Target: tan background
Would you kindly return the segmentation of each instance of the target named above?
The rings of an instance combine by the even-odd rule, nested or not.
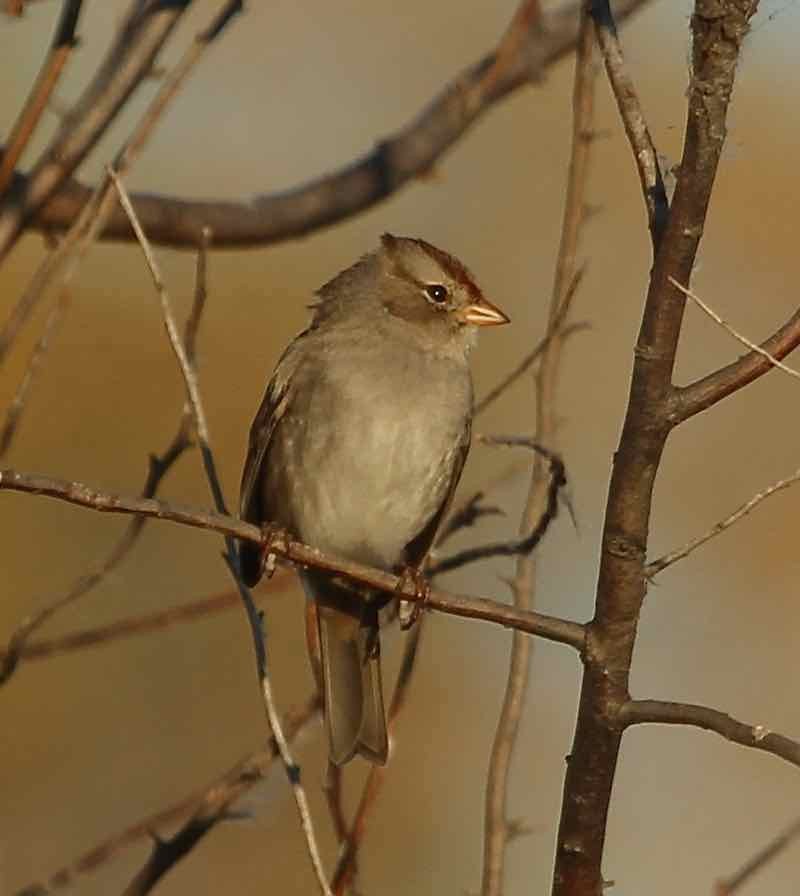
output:
[[[0,894],[37,879],[123,826],[196,788],[262,742],[264,727],[246,626],[239,612],[22,669],[1,694]],[[304,240],[267,250],[216,254],[211,261],[210,302],[201,337],[203,388],[226,491],[234,503],[247,426],[279,350],[303,324],[311,290],[370,247],[383,229],[423,236],[463,257],[515,326],[486,335],[474,359],[480,395],[541,335],[559,226],[568,135],[571,67],[567,62],[490,113],[441,164],[434,179],[416,183],[370,213]],[[305,3],[252,4],[193,77],[130,178],[131,187],[190,195],[234,197],[287,187],[350,159],[412,116],[443,82],[490,47],[512,14],[514,2]],[[799,737],[797,490],[776,497],[741,525],[661,577],[645,604],[633,678],[634,694],[703,702]],[[488,752],[506,673],[509,634],[497,629],[437,616],[431,620],[413,700],[400,726],[395,760],[364,851],[362,890],[385,894],[476,892],[480,873],[483,788]],[[133,247],[103,246],[83,265],[70,318],[58,339],[8,462],[128,493],[138,490],[147,454],[167,444],[183,397],[146,271]],[[561,397],[562,441],[580,526],[577,534],[563,514],[546,540],[538,602],[543,610],[583,620],[591,613],[603,500],[624,403],[650,253],[637,181],[605,82],[600,82],[599,141],[590,194],[597,207],[582,252],[591,264],[576,309],[594,328],[571,342]],[[798,770],[696,731],[641,729],[626,736],[611,815],[605,871],[625,894],[709,893],[713,879],[732,870],[798,812]],[[730,133],[694,285],[708,301],[753,338],[762,338],[796,306],[796,238],[800,3],[763,2],[737,83]],[[774,374],[681,429],[670,441],[657,488],[652,537],[652,556],[696,534],[798,463],[797,382]],[[537,642],[529,703],[512,777],[511,808],[533,831],[508,849],[508,894],[543,893],[548,889],[565,754],[569,751],[580,670],[572,651]],[[292,800],[278,773],[245,802],[252,819],[221,826],[161,884],[163,894],[314,892]],[[102,556],[124,522],[26,496],[2,495],[2,634]],[[153,523],[132,559],[92,596],[54,622],[48,633],[70,630],[211,593],[227,585],[217,538]],[[659,149],[673,162],[680,156],[690,3],[663,0],[623,30],[625,45]],[[22,22],[0,21],[0,131],[6,134],[48,41],[56,5],[37,2]],[[282,706],[296,705],[310,688],[302,638],[299,593],[293,591],[268,604],[272,670]],[[690,308],[677,371],[682,383],[738,355],[739,346]],[[86,3],[81,46],[58,93],[73,100],[109,38],[123,4]],[[329,866],[335,852],[319,792],[323,754],[318,734],[298,750]],[[482,431],[526,430],[533,415],[528,381],[507,396],[479,425]],[[40,238],[24,239],[0,279],[2,308],[9,309],[41,256]],[[209,504],[197,455],[184,458],[162,493],[183,503]],[[800,847],[793,848],[751,885],[749,894],[797,893]],[[83,895],[118,892],[146,854],[141,845],[77,888]],[[163,250],[158,254],[181,312],[189,305],[193,259]],[[451,578],[452,587],[506,599],[499,561]],[[463,541],[513,530],[526,484],[521,475],[497,495],[510,516]],[[473,451],[462,495],[502,467],[507,458],[480,447]],[[0,384],[2,402],[11,396],[42,316],[26,332]],[[166,54],[171,60],[216,4],[203,0],[183,24]],[[134,120],[128,114],[84,174],[94,177]],[[155,85],[146,85],[134,106],[139,111]]]

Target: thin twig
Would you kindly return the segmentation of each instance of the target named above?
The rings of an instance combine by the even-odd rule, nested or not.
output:
[[[199,201],[164,195],[134,194],[132,199],[143,227],[153,243],[186,248],[196,248],[203,225],[212,228],[216,247],[262,246],[308,234],[359,213],[394,194],[398,190],[429,171],[485,112],[571,52],[575,45],[579,10],[585,0],[571,0],[547,13],[542,31],[521,42],[513,65],[503,64],[502,75],[487,87],[486,77],[496,58],[492,51],[455,77],[406,126],[378,142],[373,150],[332,172],[278,193],[256,195],[243,202],[224,200]],[[58,230],[67,228],[89,193],[85,185],[71,179],[28,225]],[[131,241],[134,236],[124,214],[114,213],[100,238]],[[614,6],[620,22],[645,7],[650,0],[619,0]],[[14,182],[23,190],[28,179],[19,173]]]
[[[138,514],[225,535],[254,543],[282,558],[301,566],[306,566],[341,575],[366,586],[412,602],[424,602],[426,608],[456,616],[490,622],[567,645],[579,651],[583,651],[586,631],[582,624],[532,611],[521,611],[497,601],[453,593],[432,587],[427,596],[420,595],[418,589],[404,578],[382,570],[332,556],[280,533],[272,532],[266,534],[256,526],[232,517],[155,500],[116,495],[97,490],[82,483],[8,469],[0,470],[0,491],[12,491],[49,497],[99,512],[125,514]]]
[[[676,549],[649,563],[645,567],[645,575],[651,579],[667,567],[684,558],[701,546],[733,525],[750,512],[765,499],[797,482],[800,478],[800,468],[790,476],[777,481],[761,491],[757,493],[730,515],[717,523],[704,533],[688,542],[680,548]]]
[[[603,57],[608,77],[634,157],[646,206],[654,254],[658,251],[669,211],[669,206],[656,150],[632,80],[627,70],[615,23],[608,0],[590,0],[587,6],[594,22],[597,41]]]
[[[619,709],[616,721],[625,728],[639,724],[664,724],[696,727],[716,733],[733,743],[772,754],[796,766],[800,766],[800,742],[776,733],[762,725],[752,725],[744,723],[714,708],[693,704],[654,700],[630,700]]]
[[[18,650],[18,662],[49,659],[89,648],[100,647],[122,639],[148,634],[182,624],[204,619],[212,615],[241,607],[238,591],[229,589],[214,595],[183,603],[150,613],[128,617],[100,626],[82,629],[52,639],[41,639],[24,643]],[[292,584],[293,576],[289,567],[277,571],[264,586],[270,596],[280,592]],[[0,669],[6,661],[6,652],[0,649]]]
[[[314,831],[307,798],[300,780],[300,770],[293,758],[277,711],[267,667],[265,639],[262,619],[255,607],[251,594],[239,575],[235,543],[231,537],[225,536],[225,560],[238,588],[250,622],[254,641],[258,672],[267,719],[276,741],[295,800],[310,859],[321,891],[326,896],[331,895]],[[129,218],[142,250],[160,301],[163,320],[172,349],[180,368],[210,490],[218,513],[228,514],[210,443],[209,429],[200,393],[196,367],[189,358],[181,341],[167,290],[146,236],[142,230],[124,186],[112,168],[107,171],[117,189],[120,201]],[[206,294],[205,274],[206,270],[205,260],[199,260],[197,267],[196,303],[202,307]],[[209,233],[205,232],[200,252],[204,256]],[[128,888],[131,895],[140,891]]]
[[[191,847],[217,824],[228,817],[235,802],[267,776],[276,757],[276,743],[273,737],[264,748],[243,758],[210,785],[153,814],[142,819],[95,846],[66,866],[51,874],[44,882],[31,884],[19,890],[15,896],[41,896],[69,887],[85,876],[94,872],[125,849],[148,838],[152,840],[158,829],[172,825],[189,816],[182,828],[170,838],[156,841],[141,877],[143,883],[146,873],[151,886],[158,880],[152,876],[158,863],[159,877],[180,860]],[[319,698],[315,695],[299,710],[287,714],[284,725],[287,736],[295,740],[317,721],[321,708]]]
[[[75,35],[83,0],[64,0],[61,13],[49,51],[32,89],[11,131],[5,150],[0,158],[0,197],[2,197],[12,177],[17,164],[34,133],[51,95],[77,42]]]
[[[717,882],[714,888],[714,896],[732,896],[759,871],[796,840],[800,837],[800,817],[780,832],[752,857],[735,873]]]
[[[5,457],[9,451],[19,428],[20,421],[25,410],[32,386],[41,370],[47,353],[54,337],[63,321],[72,301],[71,291],[65,287],[61,290],[55,303],[49,312],[38,340],[28,360],[24,374],[7,410],[0,434],[0,459]]]
[[[581,266],[575,273],[567,293],[567,300],[561,303],[556,319],[545,335],[529,353],[495,386],[475,405],[474,413],[475,417],[481,414],[523,376],[542,355],[554,338],[564,339],[573,334],[589,328],[589,323],[575,323],[562,327],[564,316],[569,307],[569,299],[574,295],[582,281],[585,271],[585,266]]]
[[[594,85],[596,77],[591,20],[582,8],[576,53],[573,95],[572,138],[560,242],[555,268],[548,318],[547,334],[535,380],[535,438],[527,444],[537,452],[532,469],[528,494],[520,523],[521,542],[531,541],[531,550],[518,555],[515,573],[511,585],[515,608],[528,610],[534,603],[537,577],[537,560],[532,548],[545,533],[557,511],[559,490],[565,483],[563,464],[555,452],[557,421],[557,394],[565,337],[563,328],[582,276],[577,264],[578,245],[586,213],[586,194],[594,112]],[[499,896],[503,893],[506,849],[512,832],[507,810],[507,798],[511,765],[527,691],[533,642],[514,632],[506,688],[489,761],[484,808],[484,841],[481,896]],[[525,439],[494,439],[502,444],[526,444]],[[550,467],[549,483],[544,466],[546,460]]]
[[[707,304],[689,289],[670,277],[670,282],[688,298],[694,302],[701,310],[721,327],[743,345],[767,360],[769,364],[796,378],[800,379],[800,373],[782,362],[761,346],[753,342],[734,328],[722,318]]]

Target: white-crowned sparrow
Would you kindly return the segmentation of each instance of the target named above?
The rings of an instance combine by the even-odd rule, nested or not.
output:
[[[484,299],[471,274],[457,259],[422,240],[383,235],[380,246],[320,288],[310,327],[292,341],[277,365],[251,429],[241,488],[241,516],[254,524],[273,523],[325,552],[388,570],[420,569],[454,493],[469,448],[473,397],[467,354],[475,341],[477,327],[507,323],[506,315]],[[379,658],[378,613],[387,597],[360,589],[340,579],[307,568],[300,573],[307,594],[316,604],[325,714],[331,761],[341,765],[357,752],[374,762],[386,762],[388,747]],[[263,558],[257,546],[242,544],[240,554],[242,577],[252,586],[262,576]]]

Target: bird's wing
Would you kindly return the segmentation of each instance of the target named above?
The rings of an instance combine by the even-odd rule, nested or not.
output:
[[[415,568],[421,568],[434,541],[439,528],[451,505],[469,451],[471,439],[471,418],[468,418],[460,439],[454,451],[449,483],[443,499],[438,509],[425,525],[419,533],[405,548],[405,558],[408,565]]]
[[[243,520],[259,525],[271,519],[269,509],[264,507],[261,480],[264,463],[268,461],[269,449],[275,429],[290,403],[292,374],[298,362],[297,343],[306,335],[305,331],[294,340],[286,350],[277,364],[250,430],[248,450],[242,475],[240,490],[240,515]],[[243,576],[248,584],[255,584],[262,573],[260,551],[257,546],[243,542],[240,547],[240,560]]]

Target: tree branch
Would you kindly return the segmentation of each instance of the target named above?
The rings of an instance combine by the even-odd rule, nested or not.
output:
[[[414,179],[426,173],[488,109],[565,56],[575,47],[581,1],[572,0],[546,16],[543,30],[517,41],[513,55],[507,54],[500,70],[494,68],[498,53],[492,51],[459,75],[408,125],[378,143],[376,148],[343,168],[280,193],[255,196],[245,203],[222,200],[201,201],[151,194],[133,194],[132,201],[142,226],[152,243],[182,248],[196,248],[204,227],[213,231],[215,248],[261,246],[301,236],[359,213],[383,200]],[[42,229],[66,229],[91,192],[85,185],[68,180],[28,225]],[[115,211],[101,233],[101,238],[132,241],[133,234],[123,213]],[[619,20],[625,19],[646,5],[647,0],[620,0],[616,5]],[[29,188],[26,176],[15,175],[15,190],[22,193]]]
[[[433,588],[426,599],[420,596],[412,583],[391,573],[334,557],[286,536],[270,532],[264,533],[258,527],[235,518],[213,512],[201,511],[152,499],[137,498],[101,492],[81,483],[7,469],[0,471],[0,491],[6,490],[46,496],[100,512],[141,515],[218,533],[257,544],[282,558],[298,564],[336,573],[375,589],[415,602],[424,601],[426,608],[457,616],[491,622],[570,646],[579,651],[584,647],[584,625],[531,611],[522,612],[495,601],[457,594]]]
[[[662,724],[692,726],[715,732],[729,741],[774,755],[796,766],[800,766],[800,743],[776,733],[761,725],[751,725],[741,722],[718,710],[700,705],[653,700],[629,700],[618,710],[617,721],[625,728],[639,724]]]
[[[641,607],[646,588],[645,559],[654,483],[671,426],[672,375],[686,298],[670,281],[689,283],[726,134],[726,117],[741,45],[758,0],[696,0],[691,22],[692,58],[684,147],[672,207],[655,256],[638,340],[627,409],[609,488],[603,534],[594,620],[589,624],[577,723],[565,780],[553,886],[554,896],[597,896],[603,892],[602,860],[607,820],[622,732],[616,720],[617,710],[628,701],[629,674]],[[628,105],[619,104],[623,119],[631,113]],[[633,122],[626,121],[626,132],[631,133]]]

